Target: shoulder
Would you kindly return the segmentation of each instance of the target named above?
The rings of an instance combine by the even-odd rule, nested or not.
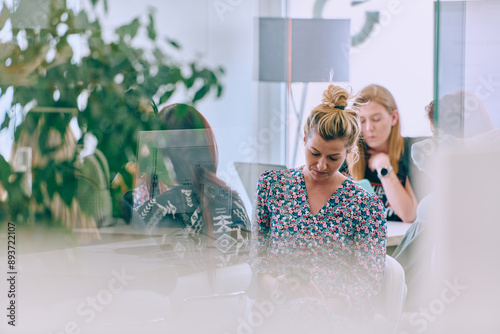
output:
[[[413,168],[414,163],[411,156],[411,147],[416,143],[428,138],[430,137],[427,137],[422,136],[420,137],[404,137],[404,151],[399,164],[401,173],[397,173],[402,175],[400,176],[404,178],[411,173],[411,169]]]
[[[349,200],[353,203],[359,204],[361,205],[357,205],[362,209],[368,207],[372,208],[376,211],[385,212],[385,209],[383,204],[380,200],[375,194],[371,194],[360,186],[356,182],[349,178],[344,181],[344,188]]]
[[[405,159],[409,159],[410,158],[411,150],[412,145],[419,142],[433,137],[425,136],[421,136],[419,137],[404,137],[404,155]]]
[[[263,173],[260,178],[259,184],[268,184],[288,182],[292,182],[300,179],[302,174],[302,167],[294,168],[282,170],[268,170]]]

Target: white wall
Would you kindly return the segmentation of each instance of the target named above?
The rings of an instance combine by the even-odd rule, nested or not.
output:
[[[356,34],[364,23],[364,16],[366,11],[377,11],[381,13],[380,22],[367,40],[362,44],[351,49],[350,66],[350,81],[335,83],[345,87],[352,87],[354,92],[358,91],[368,84],[375,83],[382,85],[389,89],[395,98],[400,112],[402,125],[402,135],[407,136],[419,136],[431,134],[424,108],[433,98],[433,62],[434,0],[371,0],[354,7],[350,5],[351,1],[345,0],[336,1],[330,0],[325,4],[322,18],[351,18],[351,35]],[[312,17],[314,1],[292,0],[290,11],[291,17],[308,18]],[[320,103],[323,90],[327,87],[328,83],[314,83],[309,85],[306,103],[306,113]],[[302,87],[301,83],[293,85],[295,99],[299,99]],[[297,161],[296,166],[302,163],[303,159]]]

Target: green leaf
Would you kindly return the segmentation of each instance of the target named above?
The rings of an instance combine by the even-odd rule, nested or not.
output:
[[[63,183],[61,187],[59,189],[59,193],[64,202],[70,207],[76,192],[77,185],[77,181],[74,173],[71,173],[67,172],[63,174]]]
[[[156,33],[154,25],[154,18],[151,12],[149,15],[149,23],[147,27],[148,36],[152,41],[156,40]]]
[[[46,184],[46,190],[50,200],[54,199],[53,198],[54,193],[56,193],[58,185],[57,186],[56,179],[56,172],[57,174],[56,168],[57,168],[56,164],[52,161],[50,161],[48,165],[43,169],[39,169],[39,173],[36,173],[40,180],[42,182]],[[42,194],[37,192],[37,195],[41,196]],[[40,202],[40,198],[38,201]]]
[[[124,36],[129,36],[132,40],[136,35],[140,26],[139,18],[135,18],[130,24],[126,25],[124,25],[116,29],[115,32],[119,35],[120,39],[124,39],[126,37]]]
[[[0,179],[2,184],[4,185],[8,184],[8,179],[10,175],[12,172],[10,165],[4,158],[1,154],[0,157]]]
[[[165,38],[166,42],[173,46],[175,48],[180,50],[181,48],[180,43],[179,45],[176,41],[166,38],[166,40]]]
[[[197,75],[198,73],[196,69],[196,65],[193,63],[191,63],[190,66],[192,71],[192,75],[188,78],[185,79],[184,82],[186,86],[186,88],[190,89],[193,85],[198,75]]]
[[[194,97],[192,101],[194,103],[199,100],[203,98],[209,91],[210,90],[210,86],[208,85],[204,85],[196,92]]]
[[[3,29],[4,26],[6,22],[10,15],[10,13],[8,9],[4,4],[2,7],[2,9],[0,15],[0,30]]]
[[[221,96],[223,92],[223,87],[222,85],[218,83],[217,86],[217,97],[221,97]]]
[[[4,128],[8,128],[8,127],[10,123],[10,118],[7,112],[5,115],[5,117],[4,122],[2,124],[0,128],[0,131],[4,129]]]
[[[160,104],[162,104],[169,100],[171,96],[172,96],[176,89],[175,90],[175,86],[173,89],[167,91],[161,96],[160,100]]]
[[[81,11],[78,13],[79,14],[75,16],[74,23],[76,29],[87,29],[88,25],[89,27],[89,22],[87,14],[83,11]]]
[[[154,78],[153,80],[157,81],[158,85],[175,84],[178,82],[183,80],[182,74],[179,68],[166,66],[167,65],[160,65],[158,68],[158,72]]]
[[[158,108],[154,100],[151,101],[151,102],[154,114],[157,115],[158,115]]]

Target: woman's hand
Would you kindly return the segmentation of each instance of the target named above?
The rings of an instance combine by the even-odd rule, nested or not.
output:
[[[370,170],[375,171],[383,167],[387,167],[391,165],[390,163],[390,159],[388,154],[379,152],[376,152],[372,150],[368,150],[367,152],[370,156],[368,160],[368,166]]]
[[[395,172],[391,172],[386,176],[381,178],[380,180],[384,189],[387,199],[396,214],[405,222],[413,222],[416,217],[416,211],[418,203],[414,194],[410,183],[408,177],[406,179],[405,186],[403,186]],[[388,154],[376,152],[372,150],[368,150],[367,153],[371,155],[368,160],[368,166],[370,170],[375,171],[381,168],[391,166]]]

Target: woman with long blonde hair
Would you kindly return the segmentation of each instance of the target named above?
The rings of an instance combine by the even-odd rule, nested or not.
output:
[[[359,115],[363,134],[358,142],[359,159],[348,158],[349,172],[355,180],[368,179],[375,191],[386,207],[386,214],[387,220],[413,222],[416,216],[416,210],[418,203],[409,180],[409,164],[404,155],[406,138],[402,137],[399,113],[394,97],[386,88],[379,85],[372,84],[362,89],[355,100],[354,104],[359,110]]]

